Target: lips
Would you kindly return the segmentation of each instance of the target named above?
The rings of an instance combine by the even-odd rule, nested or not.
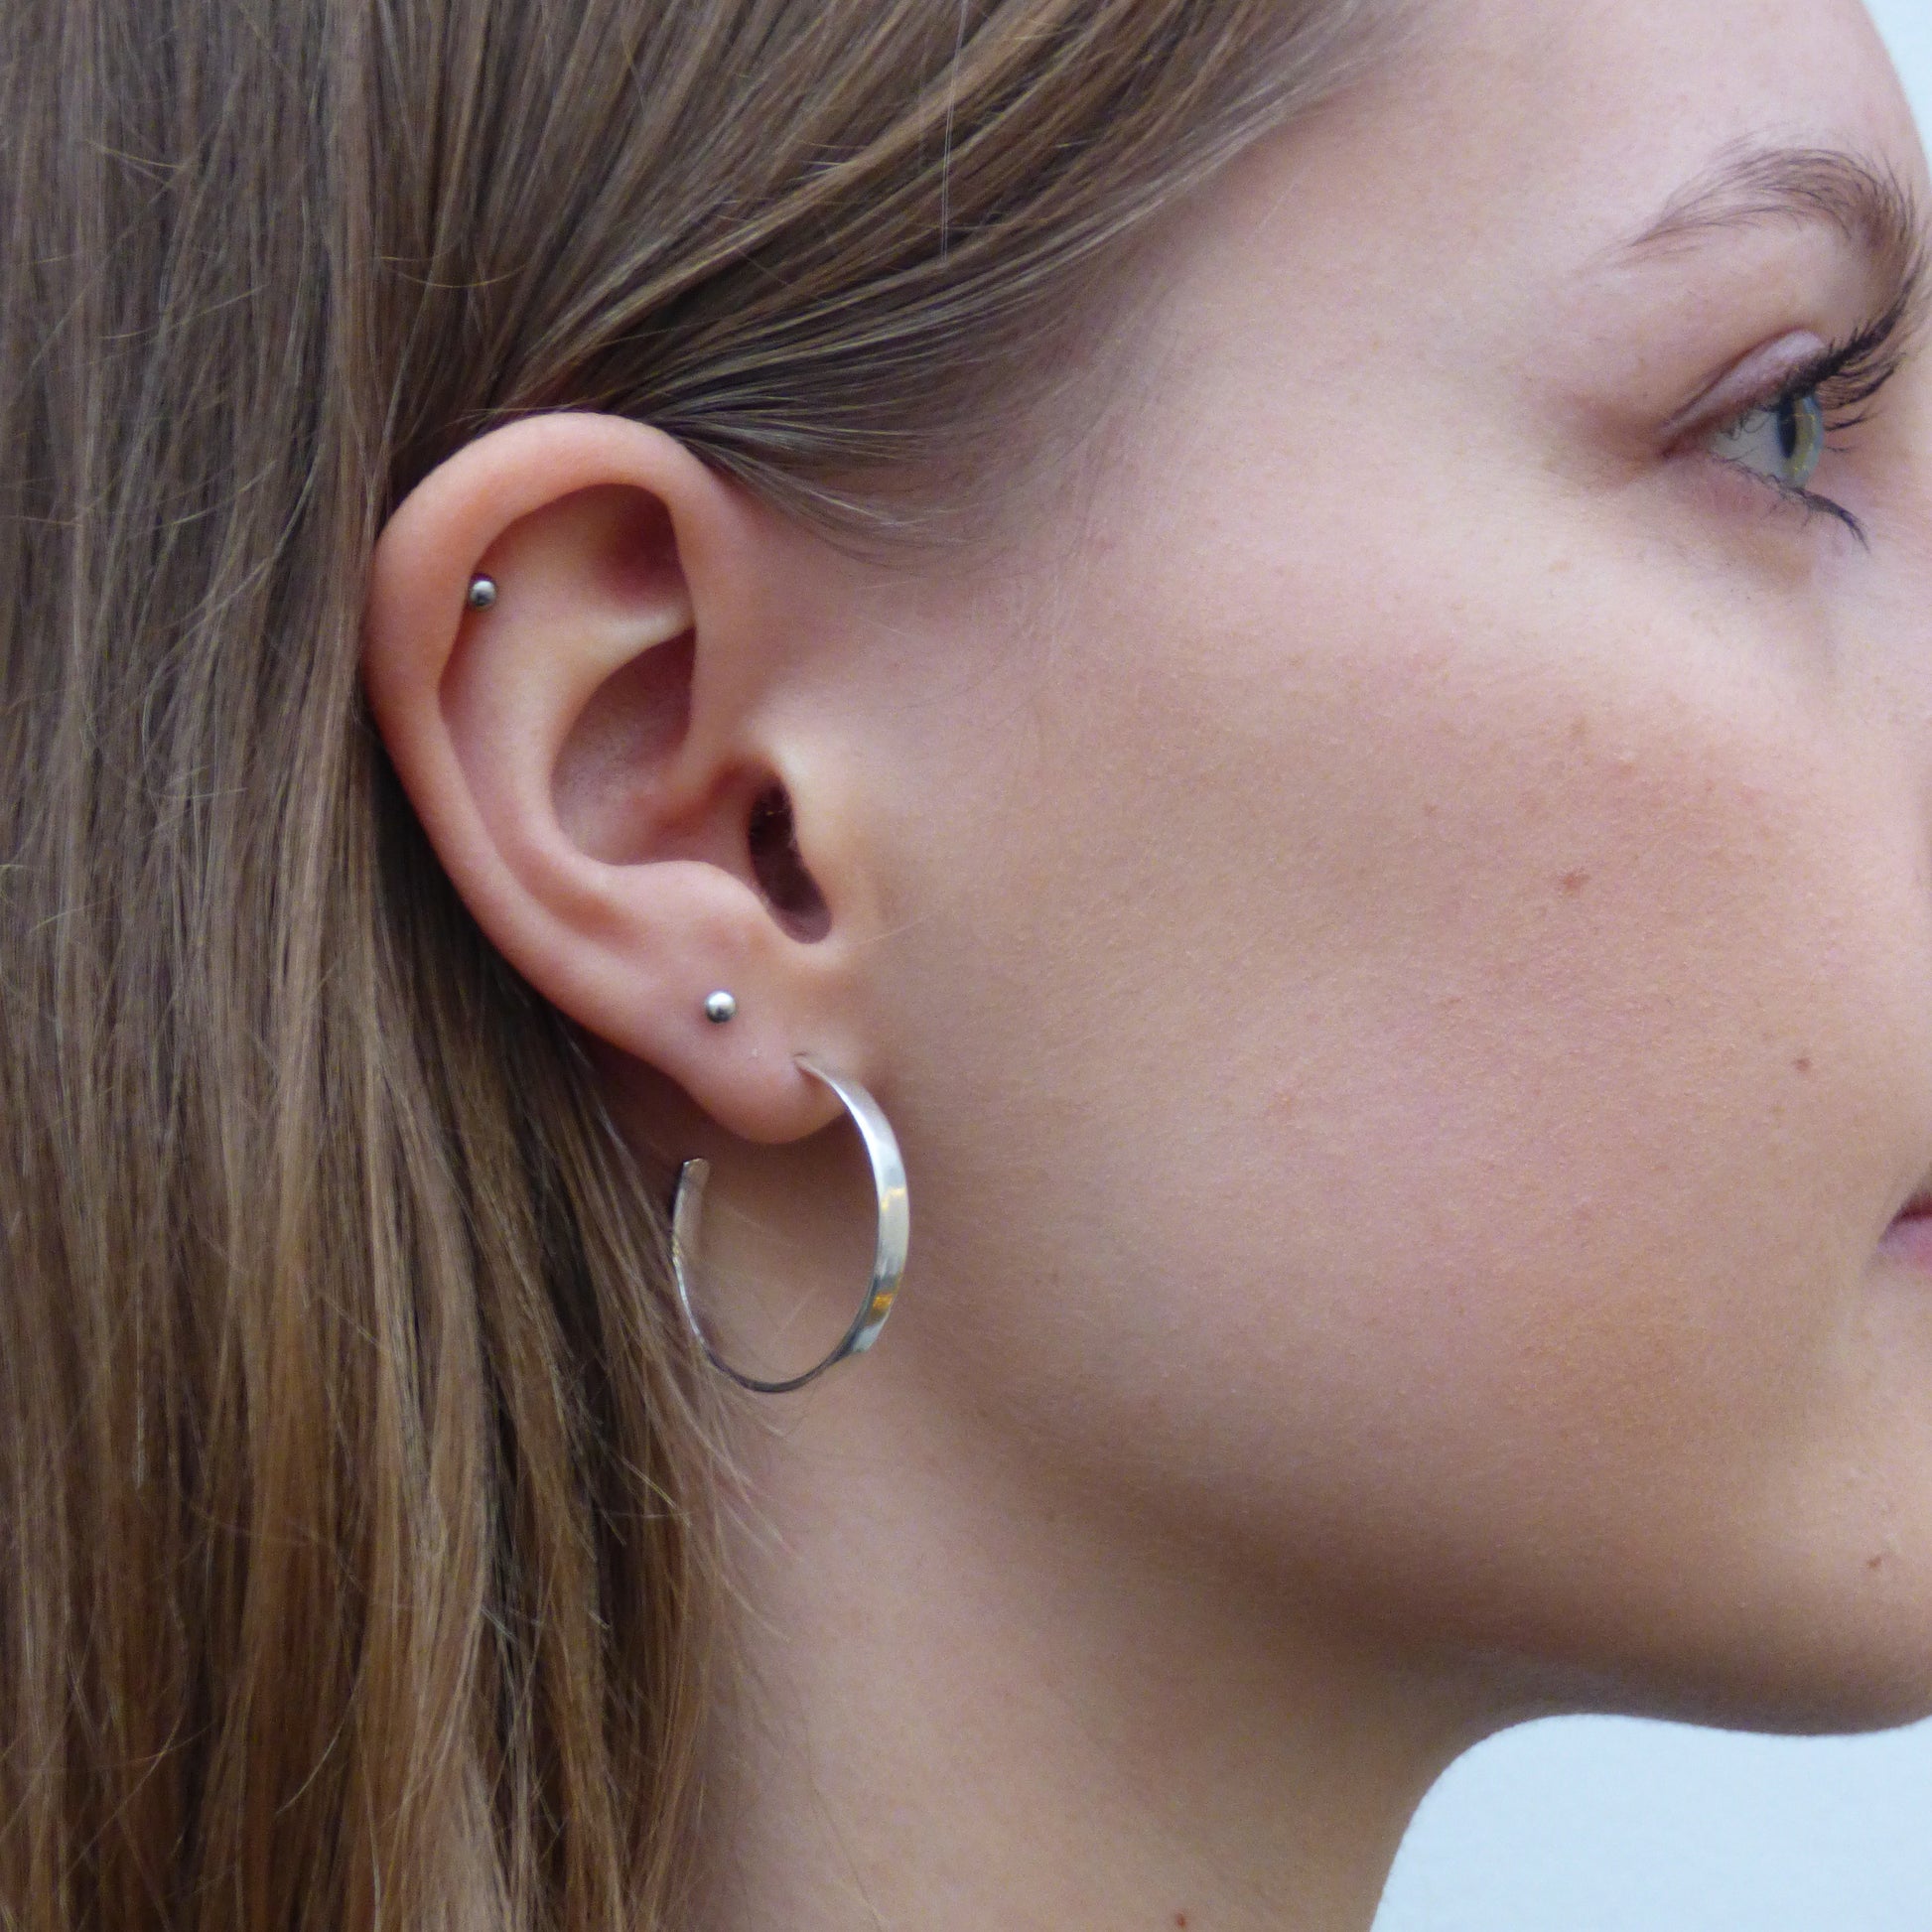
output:
[[[1932,1270],[1932,1181],[1928,1181],[1911,1197],[1886,1229],[1881,1245],[1885,1250],[1928,1270]]]

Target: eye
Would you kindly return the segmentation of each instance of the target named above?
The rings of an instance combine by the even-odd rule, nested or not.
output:
[[[1753,394],[1725,382],[1702,420],[1705,425],[1685,442],[1754,480],[1784,501],[1838,520],[1868,548],[1865,527],[1849,508],[1810,487],[1828,451],[1850,449],[1845,439],[1874,416],[1878,397],[1909,359],[1917,324],[1917,294],[1907,293],[1843,344],[1786,368],[1781,383],[1761,382]],[[1763,363],[1754,360],[1733,375],[1740,388]]]
[[[1707,446],[1714,455],[1762,477],[1783,489],[1803,493],[1816,476],[1827,447],[1828,425],[1824,403],[1815,387],[1759,407],[1712,436]]]

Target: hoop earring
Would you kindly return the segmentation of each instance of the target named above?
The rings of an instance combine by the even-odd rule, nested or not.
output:
[[[871,1166],[877,1203],[878,1229],[871,1281],[855,1317],[838,1344],[814,1366],[793,1377],[771,1380],[748,1376],[723,1359],[705,1333],[694,1309],[688,1264],[695,1245],[711,1164],[702,1158],[685,1161],[680,1170],[672,1206],[671,1260],[679,1304],[687,1324],[712,1366],[746,1389],[759,1394],[781,1394],[800,1389],[843,1360],[863,1353],[875,1343],[890,1314],[905,1265],[909,1232],[909,1205],[906,1178],[897,1141],[882,1110],[864,1087],[836,1075],[802,1054],[796,1064],[835,1093],[858,1130]]]

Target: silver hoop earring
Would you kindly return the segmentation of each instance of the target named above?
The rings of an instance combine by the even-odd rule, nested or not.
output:
[[[882,1110],[863,1086],[843,1079],[801,1054],[796,1064],[835,1093],[860,1133],[871,1167],[877,1202],[878,1228],[872,1277],[857,1314],[839,1342],[822,1360],[799,1375],[770,1381],[744,1374],[723,1359],[704,1332],[693,1304],[689,1273],[711,1164],[704,1159],[693,1159],[682,1164],[673,1200],[671,1258],[679,1304],[688,1326],[711,1364],[743,1388],[759,1394],[784,1394],[806,1386],[839,1362],[864,1352],[876,1341],[890,1314],[906,1262],[909,1231],[909,1205],[906,1178],[897,1141]]]

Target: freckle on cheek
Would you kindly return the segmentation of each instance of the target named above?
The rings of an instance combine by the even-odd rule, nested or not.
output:
[[[1590,875],[1586,871],[1573,871],[1563,876],[1559,883],[1562,892],[1567,896],[1577,896],[1588,885]]]

